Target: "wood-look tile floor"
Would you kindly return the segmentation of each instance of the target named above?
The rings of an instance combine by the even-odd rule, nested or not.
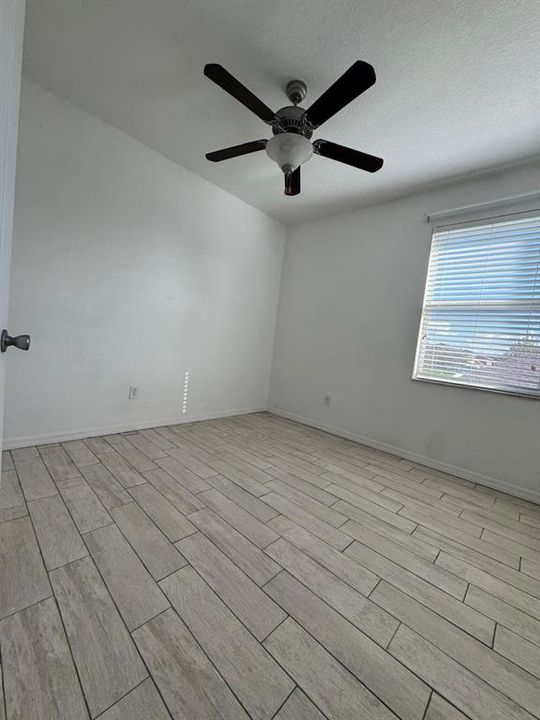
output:
[[[14,450],[5,453],[0,494],[0,720],[171,720],[324,720],[502,720],[540,717],[540,506],[265,413]]]

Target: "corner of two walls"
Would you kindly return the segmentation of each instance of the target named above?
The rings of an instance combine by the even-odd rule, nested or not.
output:
[[[534,192],[540,187],[540,171],[536,164],[524,164],[433,189],[386,203],[289,228],[280,296],[269,405],[269,411],[496,489],[540,502],[540,400],[412,381],[412,373],[431,239],[427,214]]]
[[[286,229],[280,223],[39,86],[25,79],[22,87],[11,292],[10,329],[15,333],[28,332],[32,337],[31,352],[9,354],[4,447],[14,447],[266,409]],[[128,400],[131,385],[139,387],[138,400]]]

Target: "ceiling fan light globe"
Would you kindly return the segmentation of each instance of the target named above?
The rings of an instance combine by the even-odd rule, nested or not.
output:
[[[296,170],[302,164],[311,158],[313,151],[313,147],[310,141],[303,136],[296,133],[279,133],[271,138],[266,145],[266,151],[268,155],[282,170],[286,175]]]

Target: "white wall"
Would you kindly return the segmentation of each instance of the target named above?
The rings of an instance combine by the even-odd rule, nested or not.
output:
[[[540,501],[540,401],[420,382],[411,380],[431,237],[425,214],[538,190],[540,183],[539,169],[531,166],[507,171],[491,178],[478,179],[351,213],[291,228],[286,254],[279,308],[270,407],[291,417],[396,451],[407,457]],[[324,395],[331,395],[331,407],[324,407]]]
[[[190,372],[187,419],[265,408],[267,399],[285,228],[248,205],[27,80],[23,85],[17,178],[10,330],[32,334],[32,349],[27,353],[12,351],[9,358],[5,437],[7,447],[121,428],[146,426],[180,419],[185,371]],[[140,386],[140,400],[128,401],[129,385]]]

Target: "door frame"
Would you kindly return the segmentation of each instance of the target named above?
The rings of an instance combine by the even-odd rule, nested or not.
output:
[[[20,93],[22,70],[22,55],[24,28],[25,0],[0,0],[0,329],[7,328],[14,210],[16,163]],[[1,353],[0,358],[0,452],[3,444],[3,419],[5,403],[5,385],[6,353]]]

